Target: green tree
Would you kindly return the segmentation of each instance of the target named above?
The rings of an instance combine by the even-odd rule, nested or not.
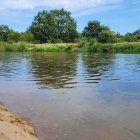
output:
[[[124,40],[124,36],[122,35],[118,32],[115,34],[116,38],[116,42],[123,42]]]
[[[29,30],[33,35],[35,39],[36,40],[41,43],[50,42],[74,42],[76,37],[77,37],[76,24],[75,20],[71,17],[71,13],[64,10],[65,9],[61,9],[59,10],[53,10],[49,12],[44,10],[43,11],[38,13],[35,17],[33,21],[31,27],[30,25]]]
[[[133,34],[133,35],[137,35],[140,34],[140,29],[136,30]]]
[[[8,35],[8,41],[18,42],[20,37],[20,33],[13,30],[10,30],[9,34]]]
[[[95,38],[98,42],[105,43],[109,43],[110,41],[110,43],[115,41],[115,37],[113,32],[110,31],[109,27],[102,25],[101,24],[99,21],[93,20],[94,21],[89,21],[87,26],[84,28],[83,33],[82,33],[84,37],[88,38],[89,41],[91,38]]]
[[[108,30],[110,29],[106,26],[102,25],[101,24],[99,21],[93,20],[94,21],[89,21],[87,26],[84,28],[83,32],[83,36],[87,37],[88,38],[98,38],[99,37],[99,33],[103,31],[104,30]]]
[[[32,24],[29,28],[28,30],[32,33],[35,39],[36,40],[40,43],[50,42],[51,40],[51,42],[55,39],[56,35],[56,31],[55,22],[53,15],[49,12],[44,10],[43,11],[38,13],[37,16],[36,15],[32,23]]]
[[[100,31],[98,38],[98,42],[105,43],[112,43],[116,42],[116,38],[117,39],[115,35],[115,33],[114,35],[111,31],[105,30],[101,32]]]
[[[128,33],[124,36],[124,40],[128,42],[133,42],[137,41],[136,35],[133,35],[132,33]]]
[[[8,26],[6,25],[1,25],[0,28],[0,41],[6,41],[4,42],[8,41],[8,36],[10,32],[10,30]]]
[[[132,34],[136,37],[136,41],[140,41],[140,29],[139,29],[137,30]]]
[[[22,41],[29,42],[33,42],[34,41],[34,37],[32,33],[28,31],[29,32],[25,32],[21,33],[20,38],[19,40]]]
[[[76,37],[77,37],[77,32],[76,30],[77,26],[75,20],[71,17],[71,13],[67,11],[63,10],[65,9],[62,9],[58,10],[52,10],[51,13],[53,14],[55,21],[56,30],[57,34],[57,38],[62,40],[64,42],[74,42]]]
[[[136,30],[136,31],[132,33],[128,33],[124,36],[124,40],[130,42],[136,42],[140,41],[140,29]]]

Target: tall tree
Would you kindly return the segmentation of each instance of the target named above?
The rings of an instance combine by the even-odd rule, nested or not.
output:
[[[58,39],[60,39],[64,42],[74,42],[74,41],[77,36],[77,32],[76,30],[77,26],[75,20],[71,17],[71,13],[67,11],[66,12],[63,8],[59,10],[52,10],[51,13],[53,14],[55,21],[55,23],[57,31],[57,35]]]
[[[49,12],[44,10],[43,11],[38,13],[35,17],[33,21],[31,26],[29,27],[29,31],[33,34],[35,39],[39,42],[41,43],[50,42],[55,42],[57,40],[62,40],[64,42],[74,42],[75,39],[77,35],[76,27],[76,23],[74,19],[71,17],[71,13],[64,10],[65,9],[62,9],[58,10],[53,10]]]
[[[38,13],[37,16],[36,15],[32,23],[33,24],[29,27],[29,31],[31,31],[31,32],[34,36],[35,39],[40,43],[50,42],[51,40],[51,42],[55,39],[56,35],[56,30],[54,17],[53,16],[50,12],[43,10],[43,11]]]
[[[102,25],[101,24],[99,21],[93,20],[94,21],[89,21],[87,26],[84,28],[83,32],[83,36],[84,36],[90,40],[91,38],[95,38],[98,42],[105,43],[113,42],[115,41],[114,37],[115,37],[113,33],[113,32],[110,31],[109,27]]]
[[[83,35],[88,38],[95,37],[93,38],[97,38],[98,37],[100,32],[103,30],[108,30],[110,29],[106,26],[102,25],[101,24],[99,21],[93,20],[94,21],[89,21],[87,26],[85,27],[83,31]]]
[[[0,28],[0,41],[8,41],[8,36],[10,32],[10,30],[8,26],[6,25],[1,25]]]

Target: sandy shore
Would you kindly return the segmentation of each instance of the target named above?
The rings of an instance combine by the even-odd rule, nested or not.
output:
[[[6,108],[1,105],[0,106],[0,140],[38,140],[38,139],[35,134],[34,130],[28,123],[24,118],[16,114],[8,112]]]

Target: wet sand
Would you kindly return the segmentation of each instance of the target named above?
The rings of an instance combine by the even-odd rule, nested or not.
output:
[[[7,111],[7,110],[4,106],[0,105],[0,140],[38,140],[38,139],[35,134],[35,131],[34,130],[24,118],[14,113],[11,113]]]

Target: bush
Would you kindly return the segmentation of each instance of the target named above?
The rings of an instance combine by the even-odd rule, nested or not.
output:
[[[24,52],[28,51],[28,45],[26,43],[22,42],[18,43],[6,43],[4,46],[4,51],[9,52]]]
[[[17,47],[13,44],[7,43],[4,45],[4,49],[6,52],[10,52],[17,51]]]
[[[134,43],[136,42],[130,43],[124,43],[126,42],[122,43],[98,43],[95,39],[91,39],[93,40],[87,41],[84,40],[81,44],[81,48],[86,52],[102,53],[106,53],[108,52],[113,53],[117,52],[115,53],[120,52],[140,52],[140,43]]]
[[[26,52],[28,49],[27,44],[23,42],[22,42],[20,43],[19,43],[18,47],[18,51],[21,52]]]

